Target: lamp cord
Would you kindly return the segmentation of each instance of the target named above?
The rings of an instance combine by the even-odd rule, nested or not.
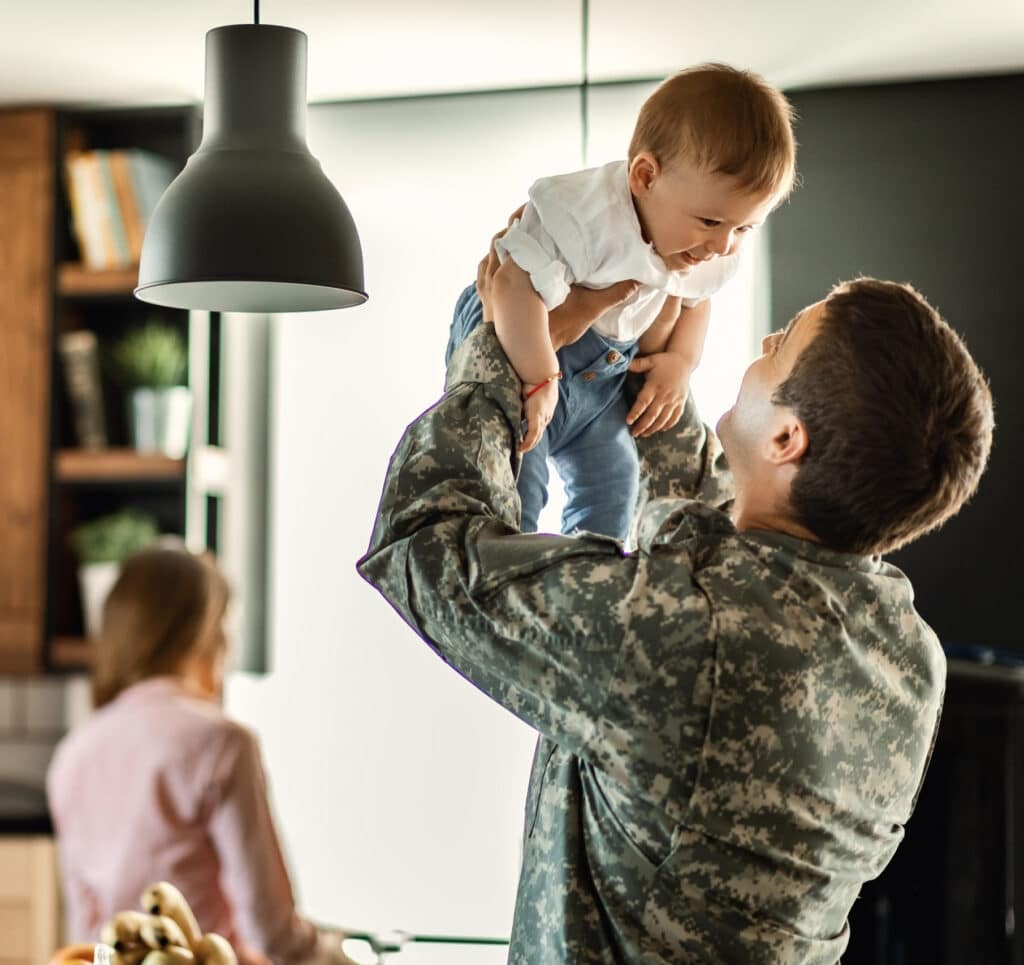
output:
[[[589,89],[589,0],[581,0],[581,39],[582,81],[580,91],[581,128],[583,163],[586,167],[589,147],[589,105],[588,101]]]
[[[260,22],[259,17],[259,0],[254,0],[254,24],[258,26]]]

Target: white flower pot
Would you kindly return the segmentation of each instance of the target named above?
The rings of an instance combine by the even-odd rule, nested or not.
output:
[[[139,388],[131,391],[129,402],[129,428],[132,445],[139,452],[160,452],[175,459],[184,457],[187,450],[192,408],[192,396],[189,389],[183,385],[165,388]]]
[[[86,637],[93,638],[98,636],[102,622],[103,607],[109,593],[120,574],[121,564],[117,562],[101,562],[81,565],[78,570],[79,583]]]

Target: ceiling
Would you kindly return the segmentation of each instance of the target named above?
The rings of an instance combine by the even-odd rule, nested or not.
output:
[[[659,78],[681,67],[707,59],[755,69],[782,88],[1024,71],[1024,0],[723,0],[690,4],[672,0],[589,0],[589,75],[592,82]],[[378,0],[360,4],[331,0],[262,0],[261,21],[300,28],[309,36],[308,95],[313,102],[580,83],[582,75],[582,0]],[[253,21],[251,0],[178,0],[174,4],[141,0],[0,0],[0,104],[158,104],[194,102],[202,99],[204,33],[217,25]]]

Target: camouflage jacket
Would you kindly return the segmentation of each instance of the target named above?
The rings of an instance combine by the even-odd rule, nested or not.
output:
[[[937,725],[945,674],[943,655],[932,632],[914,612],[910,584],[899,570],[878,559],[849,555],[773,532],[738,532],[716,504],[728,496],[728,478],[717,443],[689,405],[678,429],[642,442],[647,501],[640,517],[634,554],[603,537],[520,536],[514,443],[520,419],[519,385],[489,326],[481,326],[451,362],[448,393],[409,427],[392,459],[369,551],[358,568],[426,642],[460,674],[541,733],[528,792],[523,861],[510,954],[513,963],[835,963],[848,943],[847,915],[863,881],[877,875],[890,860],[913,808]]]

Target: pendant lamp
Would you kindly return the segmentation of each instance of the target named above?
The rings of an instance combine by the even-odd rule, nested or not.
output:
[[[358,234],[346,204],[306,145],[306,35],[297,29],[259,24],[257,0],[255,23],[218,27],[207,32],[205,93],[202,142],[155,207],[144,236],[136,295],[141,301],[178,308],[231,312],[278,313],[345,308],[365,302],[362,254]]]

